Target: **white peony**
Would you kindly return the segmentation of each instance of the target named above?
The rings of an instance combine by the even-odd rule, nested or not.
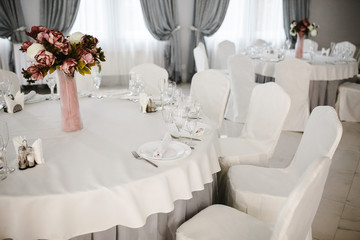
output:
[[[34,58],[39,51],[41,50],[45,50],[45,47],[41,44],[37,43],[33,43],[30,47],[29,46],[27,50],[27,54],[31,59],[35,60]]]
[[[72,34],[68,37],[68,39],[72,45],[74,43],[78,43],[82,40],[81,39],[84,35],[84,34],[80,32],[76,32]]]
[[[315,36],[317,36],[317,30],[315,29],[311,31],[310,34],[310,35],[314,37]]]

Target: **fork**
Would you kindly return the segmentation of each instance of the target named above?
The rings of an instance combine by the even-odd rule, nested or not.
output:
[[[149,163],[155,167],[158,167],[158,165],[157,165],[151,161],[147,159],[141,157],[136,151],[133,151],[131,152],[133,156],[137,159],[142,160],[144,160]]]

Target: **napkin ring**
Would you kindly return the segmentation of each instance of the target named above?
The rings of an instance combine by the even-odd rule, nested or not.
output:
[[[24,138],[22,145],[18,147],[18,162],[19,160],[18,166],[19,164],[19,169],[22,170],[29,168],[35,167],[35,164],[33,151],[31,146],[28,146],[27,142]]]

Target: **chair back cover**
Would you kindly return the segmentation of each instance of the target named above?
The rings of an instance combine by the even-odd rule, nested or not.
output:
[[[288,168],[292,173],[292,174],[300,176],[311,163],[315,159],[325,156],[332,160],[332,158],[341,138],[342,134],[342,126],[337,114],[334,108],[329,106],[317,106],[312,112],[307,123],[306,127],[297,150],[291,163]]]
[[[345,57],[354,57],[355,52],[356,50],[356,46],[350,42],[346,41],[344,41],[342,42],[336,43],[335,48],[335,52],[332,52],[331,55],[334,56],[343,56],[341,55],[345,54]]]
[[[301,177],[298,182],[297,185],[290,195],[280,213],[276,222],[271,240],[302,240],[306,239],[308,232],[311,231],[311,226],[319,205],[323,193],[324,187],[328,174],[331,162],[329,158],[325,157],[321,157],[316,159],[313,163],[309,165],[305,173]]]
[[[317,51],[318,49],[318,44],[317,42],[310,39],[304,39],[303,47],[303,51],[306,52],[310,52],[310,49],[312,46],[313,50],[313,51]]]
[[[310,114],[309,97],[309,88],[310,82],[311,66],[304,61],[297,59],[290,59],[277,63],[275,67],[275,81],[288,93],[291,98],[291,106],[286,120],[284,124],[283,130],[296,131],[304,131],[304,128]]]
[[[338,111],[340,120],[343,121],[356,122],[360,122],[360,84],[351,82],[346,82],[342,84],[341,84],[338,89],[338,97],[336,106]]]
[[[140,75],[142,80],[144,83],[144,92],[148,94],[149,95],[156,96],[160,96],[159,81],[164,80],[168,81],[168,72],[163,68],[159,66],[152,63],[145,63],[136,66],[131,69],[130,72],[133,72]]]
[[[9,71],[0,69],[0,81],[2,82],[8,79],[8,81],[9,79],[11,84],[10,91],[10,95],[11,93],[14,97],[19,90],[20,92],[20,81],[16,73]],[[1,98],[2,99],[3,99],[2,95]]]
[[[282,127],[289,110],[291,101],[287,93],[277,84],[273,82],[269,82],[267,83],[258,85],[253,89],[251,97],[247,116],[245,124],[242,130],[241,137],[248,139],[255,139],[263,142],[272,149],[270,153],[272,154],[275,148],[277,142],[280,136]]]
[[[216,69],[228,69],[228,60],[230,56],[235,55],[236,51],[235,44],[232,42],[228,40],[223,40],[225,41],[220,42],[217,47],[216,52],[215,62],[214,67]]]
[[[197,47],[195,47],[193,51],[195,62],[197,72],[200,72],[209,69],[208,56],[207,58],[206,50],[204,44],[200,42]]]
[[[201,104],[202,111],[214,124],[218,129],[220,129],[224,117],[224,113],[230,89],[230,81],[225,74],[216,70],[211,69],[196,73],[193,77],[190,90],[190,96]]]
[[[243,123],[245,122],[251,95],[253,88],[257,85],[255,82],[255,73],[253,60],[247,56],[240,54],[233,56],[229,58],[228,65],[230,74],[231,84],[231,90],[228,104],[226,109],[225,118],[226,118],[234,122],[239,122]]]

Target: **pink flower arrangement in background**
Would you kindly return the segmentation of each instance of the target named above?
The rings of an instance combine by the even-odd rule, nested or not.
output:
[[[23,52],[27,52],[28,56],[35,62],[32,65],[22,71],[23,76],[30,82],[34,82],[43,79],[48,73],[52,73],[57,69],[64,72],[67,76],[74,76],[75,71],[77,71],[81,74],[91,74],[91,67],[98,65],[100,69],[100,61],[105,61],[105,55],[101,48],[97,48],[98,40],[94,37],[90,35],[85,35],[79,32],[74,33],[66,38],[61,31],[53,29],[48,29],[42,26],[33,26],[30,32],[25,33],[36,41],[24,41],[20,50]]]
[[[307,20],[309,19],[304,19],[297,22],[295,20],[291,22],[290,27],[290,35],[295,36],[298,34],[302,37],[308,36],[309,33],[312,36],[317,36],[318,32],[318,30],[317,30],[319,26],[314,23],[311,23]]]

